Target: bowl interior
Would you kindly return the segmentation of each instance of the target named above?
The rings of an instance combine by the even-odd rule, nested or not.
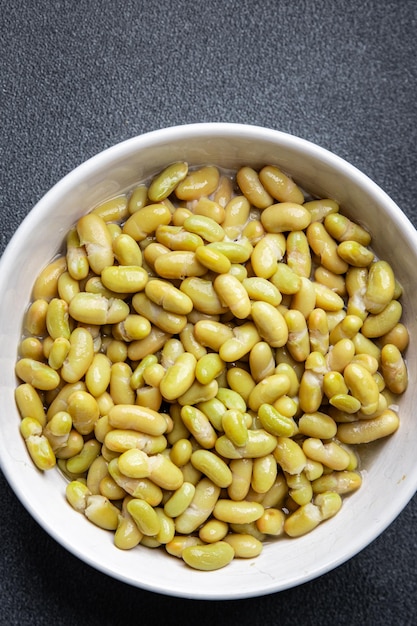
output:
[[[417,371],[415,340],[417,329],[417,304],[413,296],[414,272],[417,262],[417,237],[414,228],[393,201],[367,177],[338,157],[308,142],[277,131],[235,124],[196,124],[157,131],[126,141],[89,160],[60,181],[36,206],[20,226],[0,261],[0,319],[1,363],[0,460],[3,472],[23,504],[44,529],[70,551],[92,566],[131,585],[175,596],[209,599],[249,597],[271,593],[303,583],[341,564],[375,539],[401,511],[416,491],[417,479],[415,454],[417,431],[413,423],[413,406],[416,401],[415,387],[411,386],[399,403],[401,427],[393,437],[369,449],[366,456],[363,487],[347,498],[340,513],[303,538],[275,540],[266,545],[261,555],[253,560],[235,560],[226,569],[208,573],[192,571],[180,561],[157,550],[142,547],[126,552],[114,548],[112,534],[95,527],[66,503],[64,478],[56,471],[41,474],[32,464],[18,430],[19,418],[14,401],[15,378],[14,368],[24,312],[30,300],[34,278],[61,248],[65,235],[78,218],[98,203],[127,189],[176,160],[186,160],[191,165],[212,163],[227,169],[235,169],[244,164],[257,168],[265,164],[276,164],[293,177],[298,184],[315,196],[333,198],[339,202],[343,213],[362,224],[372,233],[374,252],[391,264],[403,288],[404,321],[412,335],[407,357],[410,379],[414,381]]]

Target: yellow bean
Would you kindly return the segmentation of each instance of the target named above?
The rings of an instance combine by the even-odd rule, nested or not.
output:
[[[299,362],[304,362],[310,352],[310,342],[306,320],[301,312],[293,309],[286,312],[283,316],[288,329],[288,338],[286,343],[286,347],[294,359]]]
[[[241,459],[234,459],[230,461],[229,467],[232,474],[232,481],[227,490],[228,495],[230,499],[237,501],[246,499],[251,483],[253,460],[250,458],[243,458]]]
[[[163,347],[167,340],[171,338],[172,334],[164,331],[152,324],[150,333],[147,336],[140,340],[135,340],[130,343],[127,348],[127,357],[133,361],[138,361],[147,356],[154,354]]]
[[[216,519],[229,523],[238,523],[242,524],[254,522],[261,517],[264,511],[264,507],[260,504],[256,502],[243,501],[236,501],[225,499],[219,499],[216,503],[213,510],[213,514]]]
[[[224,221],[225,213],[224,206],[215,200],[215,196],[213,196],[213,200],[203,196],[196,203],[192,212],[197,215],[201,215],[210,217],[220,224]]]
[[[229,272],[231,267],[231,263],[229,259],[221,252],[214,249],[210,249],[206,246],[201,246],[195,249],[195,256],[198,262],[199,262],[208,269],[219,274],[225,274]]]
[[[147,536],[154,536],[160,531],[161,525],[160,520],[154,508],[146,501],[136,498],[132,498],[127,505],[127,509],[137,525],[141,533]]]
[[[236,177],[236,181],[240,189],[251,205],[252,205],[260,209],[264,209],[273,203],[273,199],[263,186],[256,171],[248,166],[244,166],[238,170]]]
[[[250,373],[252,377],[251,387],[254,387],[253,382],[258,383],[265,377],[273,374],[276,366],[274,354],[269,344],[264,341],[262,341],[255,344],[255,345],[251,350],[249,356],[249,361]],[[233,370],[229,370],[228,374],[233,372]]]
[[[345,241],[355,241],[366,247],[371,243],[371,234],[362,227],[345,216],[339,213],[336,213],[325,216],[324,223],[326,229],[333,238],[340,242]]]
[[[279,436],[285,436],[290,437],[294,435],[297,429],[293,419],[283,415],[273,406],[267,403],[260,404],[258,411],[258,416],[263,428],[272,435]]]
[[[245,445],[248,439],[248,429],[246,417],[246,414],[236,409],[228,409],[222,416],[221,427],[227,437],[237,446],[241,446]]]
[[[251,306],[251,315],[254,322],[261,337],[272,347],[280,347],[286,344],[289,338],[289,328],[285,318],[276,307],[268,302],[262,301],[254,301]]]
[[[67,266],[65,257],[58,257],[44,268],[37,277],[33,286],[32,295],[33,300],[40,300],[40,299],[48,301],[58,296],[58,282],[60,275],[67,270]]]
[[[242,234],[243,229],[248,222],[250,211],[250,204],[245,196],[237,195],[230,199],[225,206],[224,211],[224,218],[222,222],[222,226],[227,235],[231,239],[235,239]]]
[[[208,196],[215,191],[219,182],[220,176],[218,169],[214,166],[204,166],[200,168],[189,172],[185,178],[179,182],[175,189],[175,194],[178,199],[189,201],[198,199],[204,196]]]
[[[225,304],[238,319],[244,319],[248,317],[251,311],[251,304],[248,293],[239,280],[230,274],[221,274],[216,277],[214,281],[214,288],[219,297],[220,301]]]
[[[160,390],[162,395],[168,400],[173,400],[180,397],[183,394],[189,389],[194,381],[197,362],[196,358],[190,353],[185,352],[179,356],[173,365],[167,369],[166,373],[160,383]]]
[[[323,443],[322,440],[315,437],[310,437],[305,439],[302,445],[303,451],[307,457],[324,465],[334,470],[343,470],[348,467],[350,460],[349,454],[339,445],[335,442]]]
[[[302,276],[300,278],[300,289],[291,297],[291,309],[300,311],[304,316],[307,319],[316,307],[323,309],[324,308],[319,301],[321,299],[317,297],[315,285],[310,279]]]
[[[311,215],[311,222],[323,222],[327,216],[339,212],[339,206],[337,202],[333,200],[328,198],[313,200],[304,203],[304,207],[310,211]]]
[[[162,278],[171,279],[182,279],[188,276],[202,276],[207,272],[207,268],[198,261],[194,251],[186,251],[178,250],[176,251],[168,252],[157,257],[155,261],[155,270]]]
[[[390,391],[396,394],[400,394],[404,392],[408,385],[408,375],[406,366],[400,350],[393,344],[388,344],[384,345],[381,351],[381,370],[385,382]]]
[[[379,395],[379,390],[377,385],[371,374],[368,370],[358,363],[349,363],[344,369],[343,373],[346,384],[352,395],[360,401],[361,405],[361,412],[367,415],[374,414],[378,407]]]
[[[344,470],[340,471],[334,471],[328,474],[326,474],[316,479],[312,482],[312,486],[314,494],[322,493],[328,491],[332,491],[340,494],[346,494],[356,490],[362,485],[362,479],[360,473],[353,471]]]
[[[159,202],[170,195],[178,184],[180,182],[185,178],[188,172],[188,164],[184,162],[175,162],[159,173],[153,180],[148,189],[148,197],[153,202]]]
[[[372,251],[367,248],[356,241],[346,240],[339,244],[337,248],[338,255],[350,265],[357,267],[368,267],[374,259],[374,255]]]
[[[206,477],[204,477],[196,484],[194,496],[191,502],[184,512],[179,515],[175,520],[175,526],[176,532],[183,534],[189,534],[193,532],[209,518],[219,497],[221,489]]]
[[[270,233],[278,233],[296,231],[301,231],[307,228],[311,221],[311,213],[300,204],[286,201],[278,204],[272,204],[263,210],[261,216],[261,221],[266,231]]]
[[[276,479],[277,473],[277,464],[275,458],[271,453],[262,457],[254,459],[251,485],[252,489],[258,493],[266,493],[273,485]]]
[[[100,443],[94,439],[90,439],[85,442],[81,451],[66,461],[66,467],[69,472],[75,474],[81,474],[88,471],[93,461],[99,456],[101,447]]]
[[[87,435],[92,432],[93,432],[95,424],[99,418],[99,411],[96,399],[88,392],[81,390],[75,390],[68,396],[67,410],[71,417],[75,429],[82,435]]]
[[[86,324],[96,325],[111,324],[117,323],[122,321],[129,315],[129,306],[122,299],[116,298],[108,298],[100,294],[87,292],[80,292],[73,297],[69,305],[69,314],[77,321]]]
[[[340,296],[344,297],[346,294],[346,288],[345,277],[342,275],[335,274],[327,269],[320,265],[314,271],[314,277],[315,281],[324,285],[331,289]]]
[[[26,417],[31,417],[36,419],[43,428],[46,424],[46,416],[43,402],[40,395],[33,385],[29,383],[22,383],[17,386],[15,392],[15,397],[17,408],[22,419]]]
[[[188,277],[182,281],[180,288],[181,292],[188,298],[196,310],[208,315],[215,315],[227,312],[227,307],[221,300],[215,289],[211,280],[207,280],[199,277]]]
[[[181,418],[189,431],[204,449],[210,449],[215,445],[217,438],[216,432],[205,414],[195,406],[187,405],[183,405],[181,411]]]
[[[48,470],[55,466],[56,462],[56,458],[49,441],[46,436],[42,434],[42,426],[34,417],[24,417],[20,424],[20,431],[25,442],[28,451],[35,465],[41,470]]]
[[[22,358],[17,361],[15,368],[16,375],[24,382],[29,384],[36,389],[44,391],[56,389],[60,382],[60,377],[58,373],[48,365],[30,358]]]
[[[387,409],[377,416],[369,419],[362,419],[351,423],[339,424],[337,432],[337,437],[342,443],[353,444],[357,444],[368,443],[390,435],[398,429],[399,425],[399,419],[397,414],[393,410]]]
[[[329,348],[330,338],[328,320],[326,313],[322,308],[314,308],[309,315],[307,319],[307,323],[310,343],[311,352],[319,352],[324,355],[326,355]]]
[[[301,280],[299,275],[290,266],[283,262],[277,264],[277,269],[270,279],[272,284],[283,294],[290,295],[295,294],[299,289],[301,285]]]
[[[146,239],[151,234],[155,232],[158,226],[170,224],[171,219],[171,213],[168,207],[161,203],[155,203],[143,207],[135,211],[125,222],[122,229],[123,233],[131,236],[135,241],[140,242]]]
[[[167,515],[172,518],[175,518],[182,514],[189,506],[195,494],[195,486],[191,483],[187,482],[183,482],[181,486],[172,493],[164,505],[164,510]]]
[[[294,440],[289,437],[281,436],[277,438],[277,445],[273,452],[274,457],[282,469],[284,471],[289,474],[298,474],[302,472],[307,462],[307,458],[303,451],[302,447]]]
[[[320,510],[314,503],[306,503],[298,508],[298,509],[287,517],[284,524],[284,529],[287,535],[291,537],[298,537],[310,532],[320,524],[321,518]]]
[[[215,443],[215,449],[219,455],[227,459],[245,459],[249,458],[253,459],[272,453],[276,447],[277,443],[277,438],[263,429],[252,430],[248,429],[248,442],[243,446],[235,446],[231,440],[225,434],[218,437]]]
[[[284,235],[281,233],[274,234],[270,233],[266,233],[256,244],[251,255],[251,264],[255,275],[261,278],[268,279],[277,271],[278,264],[283,258],[286,251],[286,241]]]
[[[308,239],[304,231],[299,231],[295,230],[288,233],[287,238],[287,254],[286,258],[288,267],[294,271],[298,276],[302,276],[309,278],[311,274],[312,264],[311,252]]]
[[[322,412],[318,411],[317,412],[308,414],[309,413],[304,413],[299,420],[298,424],[300,433],[309,437],[324,439],[332,439],[336,434],[337,426],[334,420],[328,415]]]
[[[195,373],[196,379],[202,384],[208,384],[218,376],[225,368],[225,364],[217,353],[208,353],[200,358],[197,362]]]
[[[225,541],[220,541],[210,544],[198,546],[188,546],[182,550],[182,558],[187,565],[195,569],[205,571],[213,571],[227,566],[234,558],[235,552],[232,546]]]
[[[399,301],[393,299],[380,313],[370,314],[365,320],[362,329],[362,334],[368,338],[378,338],[390,332],[401,319],[402,311],[402,307]]]
[[[256,521],[256,525],[258,529],[262,534],[274,536],[279,536],[283,534],[284,530],[285,515],[282,510],[274,508],[265,509],[264,513],[261,518]]]
[[[85,247],[81,243],[76,228],[72,228],[69,232],[66,239],[66,261],[69,275],[75,280],[81,280],[87,277],[90,269]]]
[[[231,337],[222,342],[218,349],[220,357],[223,361],[229,363],[237,361],[250,352],[254,345],[259,342],[261,338],[258,332],[257,328],[253,322],[247,322],[233,328]],[[226,333],[223,333],[223,335],[218,337],[218,341],[224,339]]]
[[[344,274],[348,269],[348,263],[339,256],[337,249],[338,247],[336,242],[329,234],[322,223],[318,222],[312,222],[308,227],[306,233],[309,244],[314,253],[319,257],[321,265],[336,274]]]
[[[160,413],[146,407],[139,406],[132,404],[118,404],[111,408],[108,415],[109,423],[113,428],[120,429],[134,430],[143,433],[155,436],[163,435],[166,432],[167,426],[165,419]]]
[[[304,195],[299,187],[295,184],[293,180],[282,172],[277,166],[267,165],[262,168],[259,173],[259,178],[262,184],[272,197],[280,202],[291,202],[300,204],[304,204]]]
[[[200,449],[193,452],[191,456],[191,462],[196,469],[200,471],[216,485],[222,488],[228,487],[232,481],[232,474],[226,463],[218,456],[209,450],[204,450]]]
[[[114,255],[112,247],[112,241],[110,233],[105,222],[100,216],[93,213],[89,213],[78,220],[76,228],[79,236],[81,245],[84,245],[86,250],[89,264],[92,270],[99,276],[105,267],[113,265],[114,259]]]
[[[61,375],[64,380],[69,383],[75,383],[81,379],[87,371],[92,362],[94,355],[93,339],[89,331],[81,327],[73,329],[70,338],[70,349],[67,357],[62,366]]]

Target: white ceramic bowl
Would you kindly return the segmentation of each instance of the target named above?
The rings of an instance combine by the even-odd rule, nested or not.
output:
[[[41,474],[33,466],[19,432],[19,419],[14,400],[15,379],[14,368],[25,308],[29,302],[34,278],[60,249],[65,235],[78,218],[99,202],[117,194],[176,160],[184,160],[193,165],[212,163],[230,169],[247,163],[256,168],[264,164],[276,164],[292,176],[298,184],[317,196],[335,198],[341,205],[343,212],[369,229],[372,234],[376,253],[390,262],[404,289],[404,319],[412,337],[407,356],[410,380],[417,379],[417,301],[415,297],[415,269],[417,265],[417,235],[415,229],[394,202],[372,181],[344,160],[309,142],[277,131],[237,124],[193,124],[159,130],[123,142],[97,155],[74,170],[50,190],[31,211],[10,242],[0,262],[0,343],[2,347],[0,357],[0,459],[2,470],[18,498],[42,527],[69,551],[100,571],[134,586],[169,595],[205,599],[233,599],[268,594],[298,585],[329,571],[352,557],[383,532],[410,500],[417,488],[417,430],[414,413],[417,402],[417,388],[412,384],[400,402],[401,427],[396,434],[384,442],[382,454],[367,455],[362,488],[347,498],[340,512],[306,536],[296,539],[280,539],[265,546],[261,556],[252,560],[234,560],[227,568],[207,573],[190,570],[182,561],[157,550],[141,547],[125,552],[114,548],[112,534],[97,528],[69,506],[64,498],[65,481],[57,470]]]

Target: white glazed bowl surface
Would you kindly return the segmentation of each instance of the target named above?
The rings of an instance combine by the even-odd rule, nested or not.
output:
[[[399,403],[401,427],[391,438],[373,447],[373,452],[366,455],[362,488],[345,499],[341,512],[306,536],[295,539],[280,538],[267,544],[259,557],[249,560],[237,559],[224,569],[212,572],[199,572],[188,568],[182,561],[157,550],[141,547],[128,551],[119,550],[113,546],[113,534],[97,528],[68,505],[65,498],[65,482],[59,471],[39,472],[31,462],[19,432],[19,418],[14,399],[16,383],[14,368],[24,313],[29,302],[34,278],[61,248],[65,235],[78,218],[98,203],[127,189],[176,160],[185,160],[191,165],[212,163],[227,169],[248,165],[256,168],[266,164],[276,164],[293,177],[298,184],[316,196],[333,198],[339,202],[344,213],[365,226],[372,233],[374,250],[378,256],[390,262],[403,288],[404,321],[412,335],[407,357],[410,381],[416,380],[417,301],[415,297],[415,273],[417,265],[417,235],[415,229],[398,207],[375,183],[341,158],[309,142],[287,134],[259,127],[235,124],[212,123],[179,126],[152,132],[123,142],[95,156],[74,170],[50,190],[31,211],[10,242],[0,262],[0,346],[0,458],[1,468],[15,493],[32,516],[54,539],[83,561],[114,578],[147,590],[180,597],[199,599],[234,599],[269,594],[295,586],[324,574],[351,558],[383,532],[407,504],[417,489],[417,431],[414,414],[417,398],[417,386],[411,385]]]

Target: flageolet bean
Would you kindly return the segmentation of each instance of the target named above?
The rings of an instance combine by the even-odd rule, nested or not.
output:
[[[273,198],[266,190],[263,186],[256,171],[252,168],[245,166],[238,170],[236,177],[236,181],[240,189],[251,205],[252,205],[260,209],[265,209],[273,203]]]
[[[327,216],[339,212],[339,204],[335,201],[326,197],[325,199],[321,199],[311,200],[302,205],[309,210],[311,214],[311,222],[323,222]]]
[[[44,405],[39,393],[31,383],[20,383],[15,390],[15,398],[18,410],[22,419],[26,417],[34,417],[43,428],[46,424],[46,415]]]
[[[155,203],[143,207],[135,211],[126,221],[123,226],[122,232],[125,234],[130,235],[135,241],[140,242],[144,240],[160,226],[169,224],[171,220],[171,213],[168,207],[161,203]],[[111,265],[112,263],[107,264]]]
[[[17,361],[15,369],[17,376],[23,381],[31,385],[36,389],[44,391],[56,389],[60,382],[60,377],[58,373],[48,365],[30,358],[22,358]]]
[[[261,278],[268,279],[277,271],[278,264],[283,258],[286,251],[286,241],[284,235],[281,233],[278,234],[266,233],[256,244],[251,255],[251,264],[255,275]]]
[[[221,489],[208,478],[203,477],[196,485],[193,499],[185,511],[175,519],[175,524],[176,532],[183,534],[188,534],[193,532],[209,518],[219,497]]]
[[[188,175],[188,164],[185,162],[175,162],[167,167],[154,178],[148,189],[148,197],[153,202],[159,202],[170,195],[178,184],[180,182]]]
[[[308,240],[304,231],[295,230],[290,232],[287,237],[287,251],[286,258],[288,267],[294,271],[299,276],[303,276],[308,278],[311,274],[312,264],[311,253]],[[272,276],[272,282],[274,282],[274,278]]]
[[[67,270],[67,265],[65,257],[58,257],[44,268],[38,276],[35,281],[32,292],[32,297],[35,301],[40,299],[48,301],[57,296],[58,294],[58,282],[60,275]]]
[[[261,339],[256,326],[253,322],[247,322],[235,327],[231,331],[232,336],[221,343],[219,347],[219,355],[222,360],[228,363],[234,362],[240,359],[250,352],[250,351]],[[225,334],[223,334],[223,337],[218,337],[219,341],[224,338]]]
[[[226,499],[219,499],[216,503],[213,510],[213,514],[216,519],[229,523],[240,523],[244,524],[253,522],[260,518],[264,512],[264,508],[260,503],[247,501],[243,500],[239,501],[235,501]]]
[[[197,215],[201,215],[209,217],[215,220],[218,224],[222,224],[224,222],[225,214],[225,210],[224,205],[215,200],[213,195],[213,200],[203,196],[197,202],[194,207],[192,212],[190,211],[188,216],[193,213]]]
[[[148,280],[148,274],[142,267],[134,265],[121,265],[117,266],[105,267],[101,273],[101,279],[104,286],[116,293],[135,293],[144,289]]]
[[[272,450],[274,457],[284,472],[291,474],[300,474],[303,470],[307,462],[306,456],[301,446],[294,440],[289,437],[279,436],[277,439],[277,444],[276,448]]]
[[[205,246],[201,246],[195,249],[195,256],[198,261],[208,269],[214,272],[221,274],[225,274],[229,272],[231,267],[231,263],[229,259],[221,252],[214,249],[210,249]]]
[[[234,549],[230,544],[225,541],[219,541],[211,544],[203,545],[188,546],[182,550],[182,558],[187,565],[197,570],[210,571],[216,570],[226,566],[232,561],[235,555]]]
[[[226,463],[218,456],[209,450],[204,450],[200,449],[193,452],[191,456],[191,462],[196,469],[200,471],[216,485],[222,488],[228,487],[232,481],[232,474]]]
[[[219,170],[214,166],[204,166],[196,170],[189,172],[186,177],[179,182],[175,189],[175,194],[178,199],[189,201],[198,199],[204,196],[208,196],[215,191],[219,182],[220,176]]]
[[[337,246],[337,252],[339,256],[351,266],[358,267],[368,267],[374,259],[374,255],[372,251],[367,248],[356,241],[345,240]]]
[[[300,287],[296,294],[293,295],[291,299],[291,309],[300,311],[307,320],[316,307],[325,308],[319,303],[319,298],[316,294],[315,284],[309,279],[301,275],[300,280],[301,280]]]
[[[185,295],[183,296],[188,298],[195,310],[196,310],[208,315],[216,315],[226,313],[228,309],[222,302],[218,294],[215,289],[211,280],[207,280],[199,277],[187,277],[181,283],[179,291]]]
[[[311,213],[301,205],[294,202],[285,201],[278,204],[272,204],[263,210],[261,214],[261,222],[265,229],[269,233],[278,233],[296,231],[302,231],[308,227],[311,221]]]
[[[275,357],[270,345],[264,341],[260,341],[252,348],[249,354],[249,362],[250,374],[252,378],[251,386],[254,387],[253,382],[258,383],[265,377],[273,374],[276,366]],[[229,370],[228,374],[232,374],[233,370]]]
[[[248,317],[251,312],[251,303],[248,293],[240,281],[231,274],[220,274],[215,279],[213,284],[215,290],[219,297],[220,301],[228,307],[235,317],[239,319],[244,319]]]
[[[342,443],[353,444],[361,444],[370,442],[388,436],[396,431],[399,425],[399,419],[397,414],[392,410],[386,409],[379,415],[375,417],[338,425],[337,437]]]
[[[339,445],[334,440],[324,444],[322,440],[315,437],[310,437],[305,439],[302,445],[303,451],[307,457],[324,465],[334,470],[343,470],[348,467],[350,460],[348,453]]]
[[[50,469],[56,465],[56,458],[50,443],[46,436],[42,434],[42,426],[34,417],[24,417],[20,424],[20,431],[25,441],[29,454],[37,468],[41,470],[45,470]]]
[[[277,167],[272,165],[270,166],[264,166],[259,173],[259,178],[265,189],[269,192],[272,197],[280,202],[291,202],[300,204],[304,204],[304,195],[300,188],[296,185],[292,179],[285,174]]]
[[[265,301],[254,301],[251,306],[250,313],[261,337],[273,348],[280,347],[286,344],[289,339],[289,329],[286,319],[275,306]]]
[[[225,435],[219,436],[215,442],[215,449],[219,455],[227,459],[238,459],[257,458],[273,452],[277,445],[277,441],[275,437],[263,429],[252,430],[248,429],[248,442],[243,446],[237,446]]]
[[[381,369],[384,380],[390,391],[397,394],[403,393],[406,389],[408,385],[408,375],[406,366],[400,350],[393,344],[385,344],[381,351]]]
[[[368,231],[339,213],[339,205],[331,199],[304,200],[304,192],[276,166],[242,167],[235,178],[210,165],[190,170],[185,162],[170,164],[148,183],[103,203],[78,221],[67,235],[65,252],[50,263],[36,279],[18,350],[16,403],[22,419],[21,432],[35,463],[42,470],[56,464],[70,482],[66,499],[97,526],[113,530],[115,546],[124,550],[140,545],[164,549],[197,569],[218,569],[234,558],[257,557],[268,537],[301,536],[339,511],[343,495],[360,487],[359,457],[354,447],[390,435],[398,428],[397,395],[405,391],[408,380],[404,353],[410,339],[401,319],[401,287],[389,264],[374,257]]]
[[[188,276],[202,276],[207,272],[207,268],[199,262],[194,251],[178,250],[159,255],[155,260],[154,269],[160,277],[167,279],[182,279]]]
[[[160,225],[156,230],[155,235],[156,241],[173,251],[194,251],[199,247],[201,247],[204,243],[203,239],[197,234],[189,232],[182,226],[166,225]]]
[[[338,249],[338,245],[334,239],[329,234],[321,222],[312,222],[307,228],[307,238],[310,246],[313,251],[319,258],[322,266],[336,274],[343,274],[347,272],[348,268],[348,263],[339,256],[337,249]]]

